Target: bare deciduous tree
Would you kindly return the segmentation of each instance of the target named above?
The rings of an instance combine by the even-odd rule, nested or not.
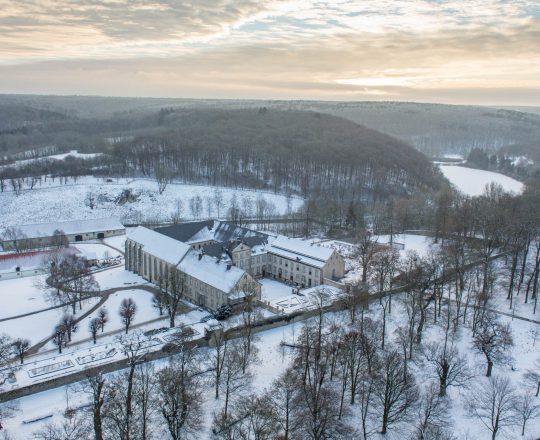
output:
[[[132,298],[126,298],[122,300],[119,310],[119,313],[121,320],[124,325],[125,333],[127,334],[130,326],[135,316],[137,310],[137,306],[135,302]]]
[[[418,392],[413,377],[410,373],[404,374],[404,362],[401,354],[395,350],[390,350],[382,355],[380,368],[377,377],[377,385],[375,389],[374,398],[379,413],[381,417],[381,434],[386,434],[389,427],[405,418],[413,408],[418,398]]]
[[[20,338],[16,338],[12,343],[13,351],[15,355],[19,358],[21,364],[25,363],[24,362],[24,359],[30,347],[30,342],[28,339]]]
[[[505,428],[515,424],[516,393],[510,382],[509,378],[493,376],[472,388],[468,397],[468,409],[473,417],[477,418],[490,432],[492,440],[494,440],[499,432]]]
[[[486,377],[491,376],[494,363],[501,363],[508,360],[508,348],[513,345],[513,341],[510,328],[508,324],[505,325],[498,322],[496,316],[492,314],[486,314],[473,337],[473,346],[485,356],[487,363]]]
[[[96,344],[97,342],[97,335],[101,326],[101,324],[99,318],[95,318],[91,319],[88,325],[88,328],[93,340],[93,343]]]

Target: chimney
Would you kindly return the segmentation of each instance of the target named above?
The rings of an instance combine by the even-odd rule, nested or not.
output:
[[[198,260],[200,261],[202,258],[203,254],[201,251],[198,255]]]
[[[231,269],[232,265],[233,264],[227,263],[226,270],[229,271]]]

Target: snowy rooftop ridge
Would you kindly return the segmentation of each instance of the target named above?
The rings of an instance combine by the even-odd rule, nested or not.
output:
[[[191,247],[188,245],[179,241],[142,226],[137,226],[133,231],[129,232],[127,238],[142,245],[145,251],[168,263],[176,266],[186,255],[190,251]]]
[[[121,230],[125,229],[123,225],[118,218],[110,217],[109,218],[91,219],[86,219],[58,222],[54,222],[22,225],[15,228],[18,230],[27,238],[39,238],[52,236],[56,230],[63,231],[65,235],[117,230]]]
[[[333,253],[333,249],[317,244],[311,244],[303,240],[285,237],[281,235],[271,242],[271,247],[289,252],[326,263]]]
[[[185,257],[178,266],[181,271],[215,288],[225,292],[230,293],[245,274],[245,271],[236,267],[218,260],[217,258],[206,255],[201,255],[197,252],[192,250]]]

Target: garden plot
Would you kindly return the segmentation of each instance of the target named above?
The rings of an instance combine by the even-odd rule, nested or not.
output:
[[[71,313],[71,307],[67,308],[59,308],[40,312],[29,316],[0,322],[0,334],[4,333],[13,338],[24,338],[29,339],[32,346],[51,335],[55,326],[66,312]],[[99,297],[83,300],[81,311],[77,305],[77,313],[75,317],[79,316],[99,302]]]
[[[289,313],[299,311],[313,310],[321,306],[326,306],[331,304],[342,297],[343,293],[341,290],[335,287],[325,285],[321,285],[307,289],[300,290],[299,294],[292,294],[276,299],[269,301],[270,305],[284,313]]]
[[[67,359],[59,362],[48,363],[45,361],[39,364],[35,367],[30,369],[27,371],[30,378],[33,378],[39,376],[47,375],[58,372],[64,370],[72,368],[75,366],[71,360]]]
[[[102,333],[98,333],[98,342],[102,343],[113,341],[116,336],[123,333],[124,327],[118,312],[122,301],[128,298],[132,298],[138,307],[132,323],[132,327],[147,321],[154,320],[160,316],[157,311],[152,305],[152,301],[153,295],[147,291],[139,290],[128,290],[115,293],[110,296],[103,306],[107,310],[109,319],[105,326],[104,333],[108,336],[100,337]],[[88,327],[90,321],[98,315],[99,309],[88,316],[79,324],[77,332],[73,335],[71,343],[66,347],[65,351],[70,351],[81,348],[78,342],[86,341],[85,346],[91,347],[93,343]],[[46,347],[51,350],[56,348],[52,342],[49,342]],[[153,327],[159,326],[159,324],[154,323]],[[163,315],[163,320],[167,317]]]

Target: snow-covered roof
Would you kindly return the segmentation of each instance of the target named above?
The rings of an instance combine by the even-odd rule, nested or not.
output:
[[[297,253],[280,248],[278,247],[270,246],[266,248],[268,252],[278,256],[282,257],[318,268],[323,268],[326,263],[327,262],[316,259],[304,256]]]
[[[319,266],[324,266],[335,250],[318,244],[312,243],[302,240],[281,236],[277,236],[271,243],[271,245],[268,249],[268,251],[289,258],[294,258],[299,257],[307,263],[311,264],[317,261]]]
[[[205,227],[196,233],[188,240],[186,242],[190,244],[214,240],[214,232],[207,226],[205,226]]]
[[[216,258],[204,255],[199,259],[199,252],[191,250],[178,266],[181,271],[211,286],[228,293],[237,285],[246,272],[235,266],[230,266],[227,270],[227,264],[221,261]]]
[[[80,234],[94,232],[99,232],[125,229],[124,227],[118,218],[103,218],[99,219],[79,220],[60,222],[56,222],[22,225],[15,228],[23,234],[25,238],[31,239],[36,238],[51,237],[57,229],[58,230],[63,231],[65,235],[76,234]]]
[[[128,233],[128,239],[136,242],[143,246],[143,250],[168,263],[176,266],[186,255],[189,251],[191,249],[189,245],[144,227],[140,226]]]

